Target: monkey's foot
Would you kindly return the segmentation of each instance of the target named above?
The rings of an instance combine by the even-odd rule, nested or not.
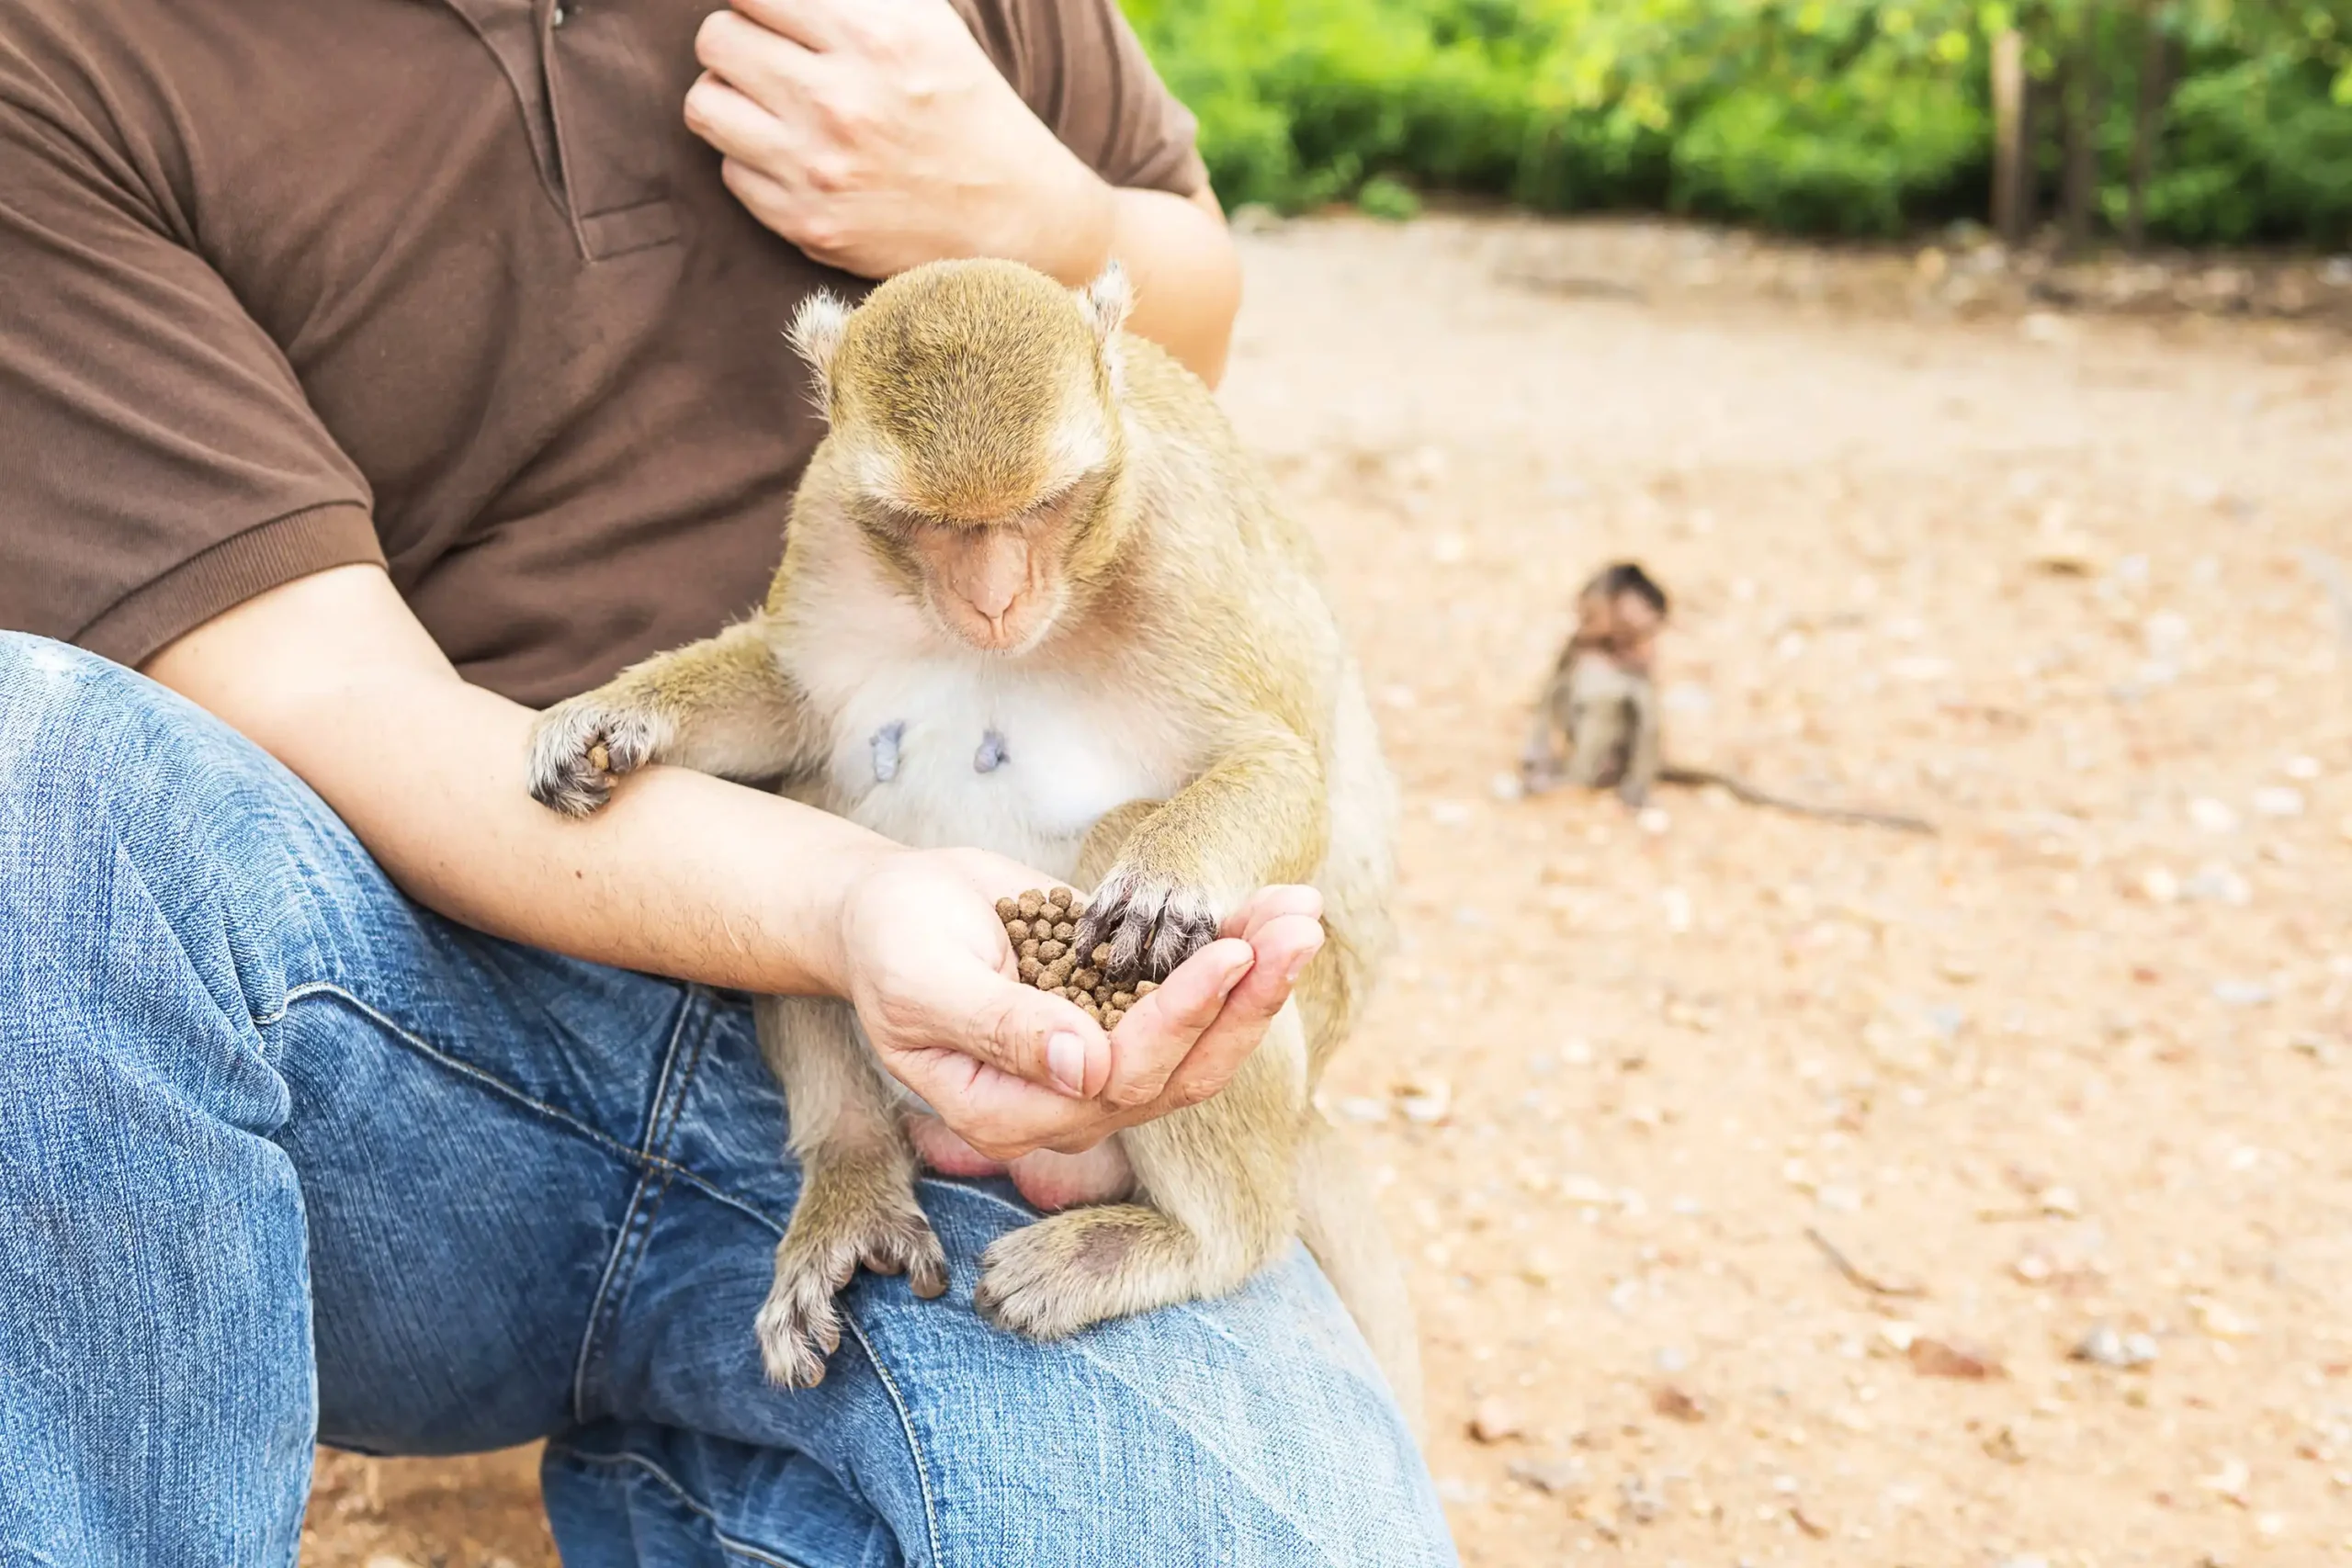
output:
[[[1232,1278],[1215,1278],[1202,1265],[1201,1249],[1193,1237],[1165,1214],[1140,1204],[1117,1204],[1071,1210],[999,1237],[984,1253],[974,1303],[980,1315],[997,1326],[1037,1339],[1061,1338],[1101,1321],[1220,1293],[1238,1285],[1248,1270],[1231,1270]]]
[[[861,1265],[875,1274],[906,1274],[914,1295],[930,1300],[944,1293],[949,1280],[944,1250],[905,1178],[885,1179],[877,1174],[836,1172],[831,1180],[810,1179],[775,1254],[775,1277],[755,1326],[769,1379],[785,1388],[812,1388],[823,1380],[826,1360],[839,1347],[842,1326],[836,1298]]]
[[[658,742],[653,723],[644,715],[606,707],[590,694],[565,702],[541,715],[533,726],[528,747],[528,784],[531,795],[543,805],[569,816],[585,817],[605,804],[618,779],[650,761]]]
[[[1105,972],[1115,978],[1161,980],[1187,958],[1216,939],[1221,922],[1205,892],[1139,871],[1115,868],[1088,902],[1075,939],[1078,953],[1091,955],[1102,942],[1112,948]]]

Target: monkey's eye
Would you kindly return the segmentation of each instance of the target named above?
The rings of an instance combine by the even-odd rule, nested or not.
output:
[[[898,542],[908,542],[940,525],[940,519],[885,501],[870,500],[861,509],[863,520],[868,527]]]
[[[1058,491],[1041,499],[1025,511],[1018,520],[1024,526],[1064,524],[1086,514],[1101,492],[1104,477],[1099,471],[1086,474]]]

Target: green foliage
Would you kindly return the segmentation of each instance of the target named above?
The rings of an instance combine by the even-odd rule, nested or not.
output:
[[[1420,198],[1410,187],[1385,175],[1374,175],[1365,181],[1356,193],[1356,206],[1368,216],[1399,221],[1417,217],[1421,209]]]
[[[1296,209],[1347,199],[1388,217],[1408,215],[1415,187],[1491,193],[1542,209],[1662,209],[1815,233],[1880,234],[1985,209],[1990,160],[1989,38],[2009,25],[2027,31],[2030,70],[2047,79],[2069,57],[2086,20],[2099,28],[2101,208],[2120,220],[2143,43],[2132,0],[1125,0],[1167,80],[1201,118],[1203,149],[1224,197]],[[2276,238],[2342,243],[2352,223],[2352,0],[2171,0],[2160,9],[2179,78],[2165,119],[2146,208],[2153,233],[2192,243]]]

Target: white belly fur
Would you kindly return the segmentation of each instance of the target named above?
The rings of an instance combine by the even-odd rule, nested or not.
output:
[[[1170,746],[1166,725],[1153,726],[1066,675],[976,653],[949,650],[914,659],[877,660],[846,649],[792,660],[805,691],[832,719],[831,761],[820,788],[806,793],[812,801],[912,848],[972,846],[1005,854],[1059,879],[1072,876],[1086,833],[1103,814],[1133,799],[1166,799],[1185,783],[1185,761]],[[876,778],[875,737],[892,725],[900,726],[892,777]],[[986,773],[975,765],[990,730],[1001,739],[1005,760]]]

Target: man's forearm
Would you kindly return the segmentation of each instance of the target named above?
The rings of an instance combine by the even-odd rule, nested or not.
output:
[[[530,711],[459,680],[374,568],[349,568],[303,580],[232,612],[159,653],[147,672],[228,718],[318,790],[412,898],[448,917],[493,934],[608,964],[753,990],[839,992],[843,982],[838,913],[842,890],[890,850],[886,841],[840,818],[713,778],[673,769],[650,769],[592,819],[570,821],[534,803],[525,791],[524,755]],[[367,657],[287,661],[283,648],[319,642],[286,635],[286,623],[325,615],[368,636]]]

